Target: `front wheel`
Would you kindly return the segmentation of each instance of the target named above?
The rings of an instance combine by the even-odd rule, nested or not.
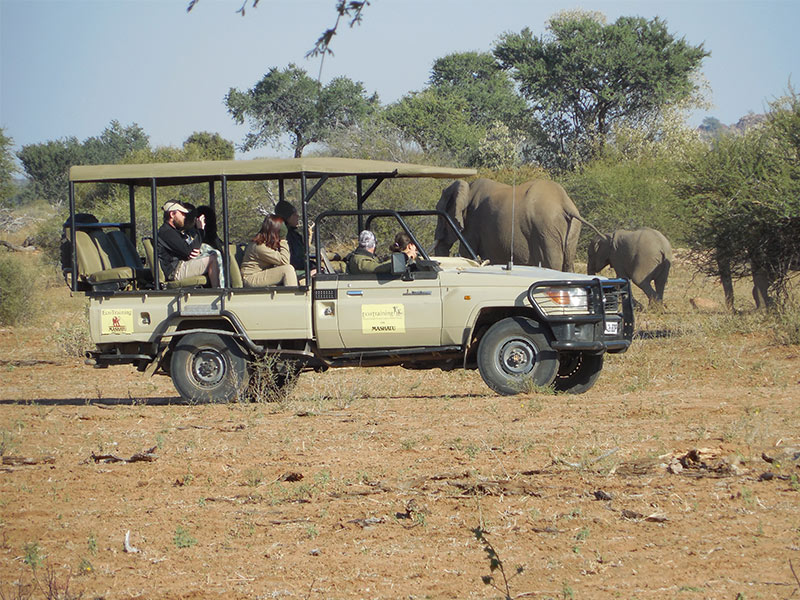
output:
[[[173,383],[183,399],[192,402],[227,402],[239,399],[249,379],[247,357],[241,348],[231,337],[205,333],[196,333],[183,336],[177,343],[173,351],[170,366],[170,370]]]
[[[558,370],[558,353],[551,348],[547,333],[541,325],[535,321],[522,317],[508,317],[492,325],[480,341],[477,354],[479,372],[487,386],[496,392],[505,395],[512,395],[525,391],[529,387],[544,387],[552,383]]]
[[[560,367],[554,383],[554,387],[556,391],[572,394],[579,394],[587,391],[593,386],[599,377],[603,366],[604,354],[591,354],[579,352],[561,352],[559,356]]]

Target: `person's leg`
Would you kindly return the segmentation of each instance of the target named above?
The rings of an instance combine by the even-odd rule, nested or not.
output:
[[[296,271],[293,266],[289,265],[283,265],[275,268],[282,270],[282,285],[293,287],[296,287],[298,284],[298,279]]]
[[[186,261],[182,261],[175,273],[175,279],[178,280],[201,275],[207,275],[210,283],[212,287],[219,287],[219,271],[217,262],[215,257],[209,255]]]
[[[245,287],[265,287],[277,285],[297,286],[297,276],[294,269],[291,265],[282,265],[280,266],[272,267],[250,275],[244,278]]]

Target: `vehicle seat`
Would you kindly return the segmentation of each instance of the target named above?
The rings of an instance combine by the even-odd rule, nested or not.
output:
[[[78,268],[78,280],[94,290],[117,290],[129,287],[134,279],[134,272],[130,267],[124,266],[112,267],[107,253],[98,243],[98,239],[102,240],[103,236],[92,235],[102,231],[92,231],[92,234],[79,229],[76,232],[76,244]],[[72,235],[67,228],[67,236]]]
[[[153,283],[152,274],[150,270],[146,268],[143,261],[131,239],[119,228],[112,228],[106,233],[115,251],[116,256],[123,262],[118,266],[128,266],[133,269],[138,283],[143,284]],[[113,258],[111,252],[108,256]]]
[[[230,257],[229,271],[230,287],[235,288],[240,288],[244,287],[240,269],[240,259],[237,246],[234,244],[229,244],[228,256]]]
[[[200,287],[208,284],[208,279],[203,275],[195,276],[180,280],[166,281],[165,274],[159,268],[159,281],[166,289],[172,289],[186,287]],[[154,274],[155,271],[153,239],[145,236],[142,240],[148,266]]]

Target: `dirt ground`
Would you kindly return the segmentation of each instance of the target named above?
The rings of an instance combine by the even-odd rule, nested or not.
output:
[[[289,400],[271,404],[184,405],[167,378],[142,376],[126,365],[97,371],[60,351],[52,339],[60,327],[83,318],[80,299],[65,299],[43,324],[0,331],[0,598],[348,598],[612,598],[743,599],[800,597],[800,522],[800,348],[775,344],[768,321],[751,314],[729,316],[720,308],[698,314],[688,303],[697,294],[720,301],[716,283],[677,272],[667,290],[667,311],[638,313],[637,338],[628,354],[609,356],[597,386],[583,396],[532,394],[503,398],[490,392],[476,372],[406,371],[400,368],[350,369],[303,375]],[[485,541],[492,545],[503,568],[491,572]],[[481,581],[491,574],[499,591]]]

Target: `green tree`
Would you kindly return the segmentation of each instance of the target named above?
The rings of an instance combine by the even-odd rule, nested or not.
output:
[[[230,160],[234,159],[235,154],[233,142],[225,139],[218,133],[202,132],[195,132],[183,142],[183,147],[187,154],[198,154],[202,156],[202,160]]]
[[[385,117],[403,132],[407,137],[415,142],[426,155],[435,152],[451,155],[457,162],[467,163],[472,150],[478,145],[485,133],[483,129],[470,121],[468,104],[463,97],[433,88],[428,88],[420,92],[412,92],[385,109]]]
[[[412,92],[388,108],[387,117],[426,152],[435,151],[453,156],[457,162],[477,166],[497,166],[498,158],[514,161],[518,143],[523,136],[534,137],[538,129],[525,100],[517,93],[508,74],[500,68],[491,53],[465,52],[451,54],[435,60],[427,87],[420,92]],[[505,143],[502,149],[498,146],[501,140]]]
[[[780,300],[785,297],[788,270],[800,264],[800,112],[800,97],[791,89],[787,96],[773,103],[765,125],[748,129],[743,134],[725,134],[714,140],[710,146],[687,158],[684,165],[685,176],[680,185],[680,194],[686,198],[691,217],[690,240],[699,269],[722,279],[728,305],[733,306],[732,279],[749,274],[752,269],[766,274]]]
[[[13,139],[5,134],[5,128],[0,128],[0,207],[13,195],[16,190],[13,179],[14,174],[17,170],[12,151],[13,143]]]
[[[361,83],[342,77],[335,78],[324,87],[293,63],[284,69],[273,68],[251,89],[244,92],[231,88],[225,99],[228,111],[237,123],[242,124],[247,121],[251,129],[241,147],[246,151],[266,145],[281,147],[287,134],[295,157],[301,157],[304,150],[309,144],[326,141],[335,130],[353,126],[378,107],[377,95],[368,96]]]
[[[123,126],[116,120],[112,120],[99,136],[86,139],[83,143],[83,151],[82,164],[118,164],[128,153],[149,147],[149,137],[140,126],[135,123],[128,126]]]
[[[504,33],[495,45],[494,54],[503,68],[509,70],[547,132],[555,166],[567,168],[584,162],[601,151],[612,126],[622,120],[636,121],[644,118],[668,104],[691,95],[696,87],[692,79],[704,58],[710,54],[701,45],[693,46],[669,33],[665,22],[658,18],[649,20],[639,17],[622,17],[607,26],[597,14],[579,12],[558,14],[548,22],[549,34],[536,38],[527,27],[519,33]]]
[[[31,181],[33,186],[33,193],[37,196],[56,206],[63,204],[67,197],[68,185],[68,173],[70,166],[82,164],[84,153],[80,143],[75,136],[58,140],[54,140],[42,143],[26,145],[21,148],[17,154],[25,173]]]
[[[81,143],[74,136],[42,143],[23,146],[17,154],[24,171],[32,183],[33,194],[56,206],[61,205],[67,198],[69,168],[74,165],[95,164],[114,164],[120,162],[131,154],[149,150],[149,138],[138,125],[121,126],[117,120],[113,120],[98,137],[90,137]]]
[[[502,70],[491,53],[464,52],[451,54],[438,59],[434,63],[429,81],[430,87],[459,96],[466,101],[470,121],[487,129],[498,122],[505,124],[512,133],[529,132],[532,125],[531,115],[525,101],[516,91],[513,82],[507,73]]]

